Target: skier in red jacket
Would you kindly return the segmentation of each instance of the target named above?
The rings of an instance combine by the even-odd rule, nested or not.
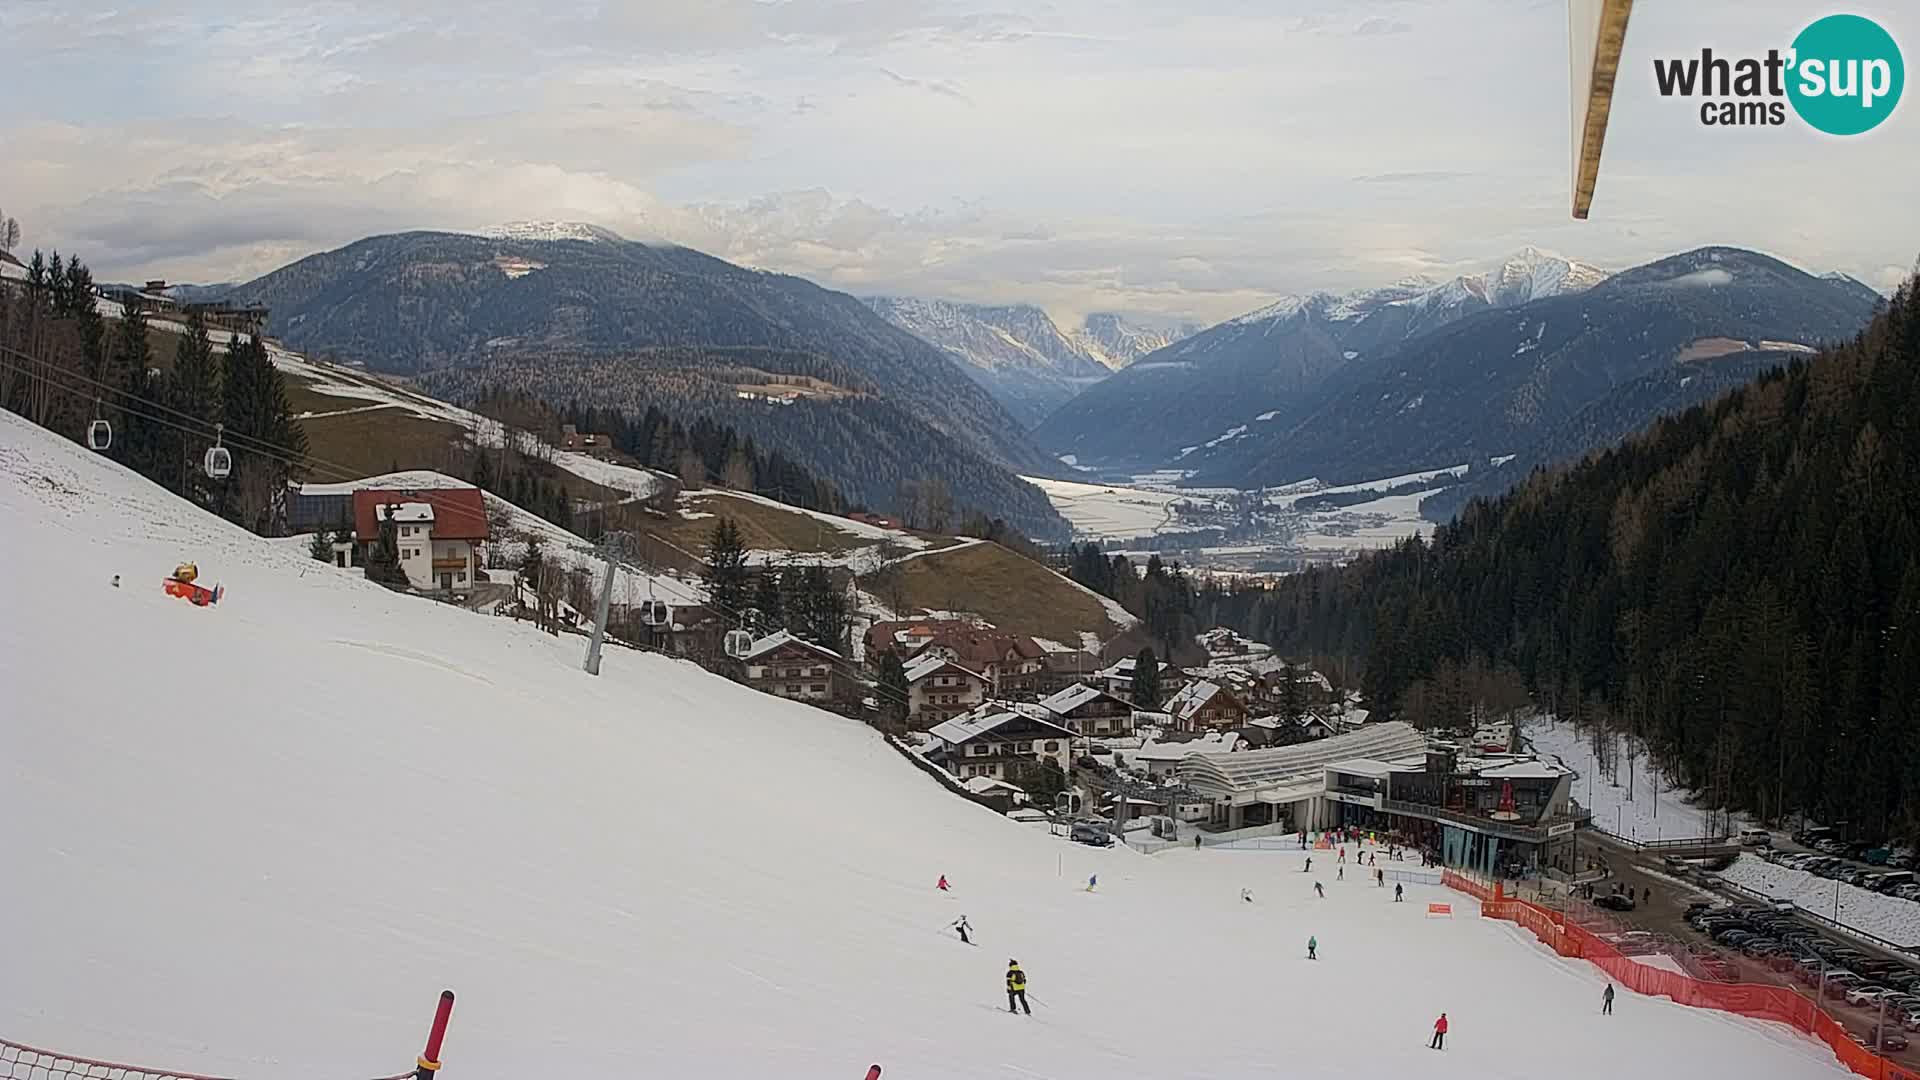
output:
[[[1436,1021],[1434,1025],[1434,1033],[1430,1048],[1437,1049],[1443,1049],[1444,1039],[1448,1029],[1447,1015],[1443,1012]]]

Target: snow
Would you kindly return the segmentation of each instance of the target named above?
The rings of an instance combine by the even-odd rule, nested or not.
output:
[[[1874,892],[1773,863],[1744,853],[1721,876],[1731,882],[1779,900],[1789,900],[1815,914],[1910,949],[1920,948],[1920,903]]]
[[[1649,967],[1682,975],[1692,977],[1691,973],[1678,960],[1671,956],[1663,953],[1629,955],[1629,959],[1636,963]]]
[[[1265,422],[1273,420],[1278,414],[1279,410],[1270,410],[1255,417],[1255,422]]]
[[[1080,536],[1128,538],[1155,533],[1175,520],[1172,505],[1188,497],[1180,493],[1111,485],[1100,485],[1035,477],[1021,477],[1041,490]]]
[[[1571,721],[1542,718],[1523,724],[1523,735],[1533,750],[1576,771],[1571,796],[1593,812],[1594,825],[1630,839],[1643,841],[1697,837],[1709,834],[1705,810],[1691,803],[1687,792],[1670,789],[1663,780],[1657,793],[1650,782],[1648,758],[1641,752],[1633,769],[1632,800],[1628,798],[1628,771],[1624,738],[1619,751],[1618,785],[1610,783],[1595,763],[1590,732],[1577,732]]]
[[[1513,454],[1494,456],[1490,460],[1490,465],[1497,468],[1506,464],[1515,459],[1517,455]]]
[[[605,228],[585,223],[551,220],[532,220],[511,222],[478,230],[473,234],[487,238],[526,241],[557,241],[570,240],[590,242],[601,242],[620,239]]]
[[[1264,322],[1277,322],[1286,320],[1300,313],[1314,298],[1299,296],[1287,296],[1255,310],[1229,320],[1228,325],[1248,325]]]
[[[1410,493],[1384,497],[1355,505],[1305,514],[1302,529],[1293,536],[1294,544],[1304,550],[1345,551],[1386,547],[1417,534],[1424,535],[1431,532],[1432,525],[1420,517],[1419,507],[1421,500],[1445,488],[1439,486]]]
[[[0,735],[0,856],[9,880],[0,919],[34,932],[11,937],[0,987],[0,1032],[35,1046],[212,1074],[319,1080],[408,1070],[439,989],[459,991],[445,1058],[463,1080],[514,1080],[566,1070],[617,1075],[846,1078],[879,1061],[893,1077],[1419,1076],[1436,1080],[1511,1075],[1514,1061],[1551,1062],[1556,1080],[1700,1072],[1734,1076],[1846,1076],[1824,1047],[1781,1028],[1633,996],[1604,1027],[1589,1018],[1605,976],[1585,963],[1555,958],[1507,923],[1423,918],[1426,899],[1473,904],[1436,886],[1409,884],[1404,905],[1360,881],[1329,881],[1320,901],[1288,852],[1093,850],[999,818],[909,767],[865,725],[753,692],[681,661],[610,648],[598,679],[579,671],[581,640],[388,592],[352,574],[311,573],[311,560],[195,510],[124,470],[8,415],[0,419],[0,509],[19,574],[0,633],[0,673],[11,708]],[[1127,1024],[1146,985],[1207,987],[1206,1023]],[[229,591],[218,609],[198,609],[143,587],[188,553]],[[1032,1020],[996,1013],[1006,957],[1020,958],[1037,1000]],[[1114,942],[1177,923],[1180,946],[1143,956]],[[1426,1050],[1426,1031],[1444,1009],[1454,1035],[1444,1055]],[[980,931],[976,950],[942,932],[960,909]],[[215,680],[215,692],[165,693],[194,672]],[[1274,1042],[1275,1002],[1283,1002],[1288,1038]],[[1308,934],[1319,937],[1321,960],[1299,958]]]

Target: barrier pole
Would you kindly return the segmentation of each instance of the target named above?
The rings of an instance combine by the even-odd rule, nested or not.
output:
[[[415,1080],[432,1080],[441,1066],[440,1055],[443,1040],[455,998],[454,991],[444,990],[440,997],[424,1052],[417,1061]]]

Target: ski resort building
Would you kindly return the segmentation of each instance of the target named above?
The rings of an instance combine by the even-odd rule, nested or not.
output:
[[[1181,760],[1172,773],[1213,801],[1212,825],[1230,830],[1252,826],[1284,824],[1285,829],[1324,829],[1339,823],[1327,787],[1327,765],[1361,756],[1399,759],[1424,756],[1428,740],[1410,725],[1396,722],[1374,726],[1367,731],[1273,749],[1223,753],[1194,752]]]
[[[993,702],[971,712],[943,722],[929,730],[935,746],[926,757],[962,780],[984,777],[1017,782],[1025,766],[1043,759],[1050,760],[1064,770],[1069,767],[1073,732],[1050,721],[1009,707],[1005,703]]]
[[[353,493],[355,536],[364,556],[378,540],[380,522],[395,522],[400,565],[413,588],[428,591],[450,591],[470,588],[481,565],[478,547],[488,539],[488,520],[480,489],[468,487],[406,491],[360,489]]]

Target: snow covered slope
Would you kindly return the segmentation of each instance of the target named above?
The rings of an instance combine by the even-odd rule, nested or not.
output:
[[[444,1055],[447,1080],[515,1080],[560,1075],[851,1080],[879,1061],[890,1079],[1414,1076],[1555,1078],[1844,1076],[1824,1049],[1780,1029],[1628,996],[1600,1023],[1598,972],[1548,955],[1512,926],[1472,918],[1424,919],[1425,885],[1399,905],[1359,881],[1333,882],[1317,901],[1289,853],[1179,851],[1156,857],[1071,846],[950,796],[857,724],[751,692],[685,664],[613,649],[598,679],[578,671],[580,642],[387,592],[207,516],[111,464],[6,414],[0,416],[0,542],[17,570],[1,630],[0,925],[9,929],[0,980],[0,1034],[33,1045],[208,1073],[296,1080],[382,1075],[409,1068],[435,995],[445,985],[461,992]],[[183,557],[229,589],[219,608],[201,609],[162,596],[157,579]],[[999,986],[1009,956],[1031,973],[1035,1016],[1006,1016]],[[1426,1050],[1427,1028],[1443,1008],[1453,1024],[1446,1052]],[[942,931],[962,912],[978,929],[979,948]],[[1321,960],[1301,958],[1308,934],[1318,935]]]

